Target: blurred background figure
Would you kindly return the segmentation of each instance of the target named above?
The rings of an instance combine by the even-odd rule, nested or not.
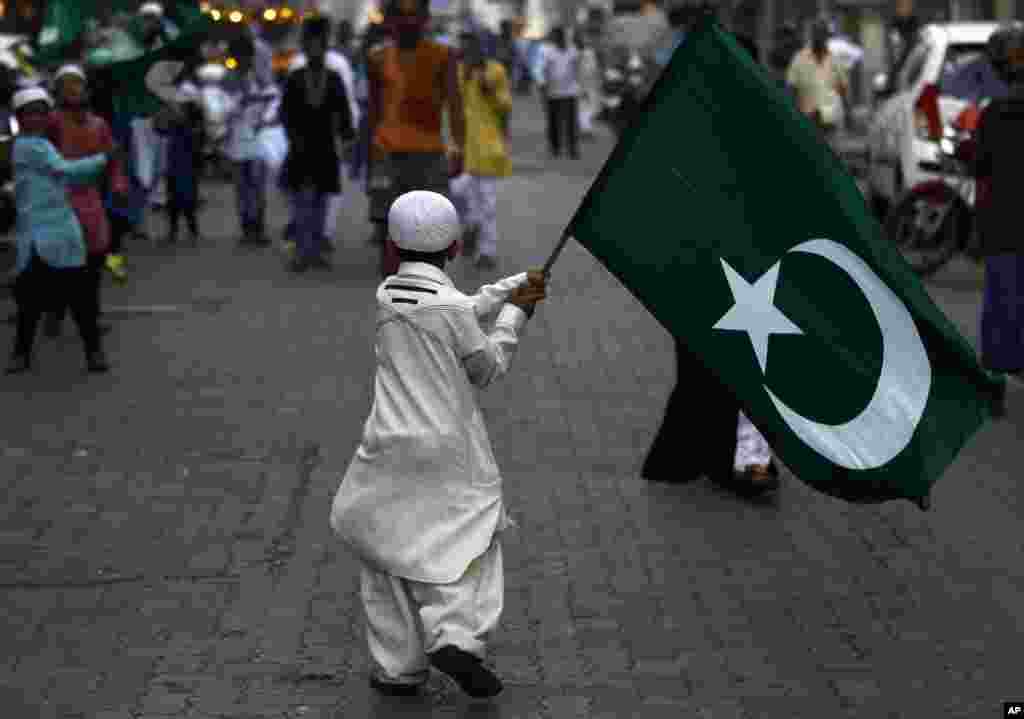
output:
[[[549,149],[552,157],[559,157],[564,146],[571,158],[578,158],[578,105],[580,92],[579,73],[580,54],[575,47],[569,45],[564,27],[555,27],[550,34],[548,43],[543,46],[539,63],[537,82],[546,106]]]
[[[819,18],[811,24],[809,45],[795,55],[787,71],[787,83],[793,88],[798,109],[813,121],[830,143],[834,143],[837,131],[842,127],[845,100],[848,84],[842,71],[829,49],[830,30],[827,21]]]
[[[1024,23],[1015,22],[1002,25],[989,39],[988,52],[993,68],[1009,89],[1007,96],[994,98],[982,113],[977,130],[974,172],[977,179],[978,229],[985,260],[985,277],[981,326],[981,358],[983,366],[993,371],[1020,375],[1024,370],[1024,248],[1019,227],[1016,223],[1021,184],[1024,177]],[[1006,415],[1005,396],[994,409],[997,416]]]
[[[109,125],[103,118],[90,110],[90,94],[85,71],[79,65],[67,64],[58,69],[54,81],[54,93],[58,109],[50,115],[47,136],[58,152],[67,159],[76,159],[106,152],[113,146],[113,135]],[[120,196],[128,191],[129,185],[119,158],[115,155],[110,158],[97,184],[70,185],[67,190],[68,198],[82,231],[87,251],[85,275],[88,279],[89,293],[82,296],[82,301],[91,302],[88,312],[99,318],[101,311],[100,295],[103,267],[110,248],[110,225],[103,201],[103,189]],[[48,315],[45,333],[52,337],[60,336],[66,307],[62,307]],[[98,326],[99,331],[106,332],[110,326]]]
[[[269,244],[266,232],[266,194],[268,182],[268,167],[260,141],[260,132],[270,121],[269,114],[279,95],[276,84],[265,81],[265,74],[257,70],[256,47],[250,34],[241,34],[231,40],[230,52],[237,62],[235,91],[230,98],[228,155],[234,164],[234,172],[237,208],[241,232],[239,239],[240,244]]]
[[[357,52],[354,53],[353,68],[355,87],[355,96],[359,112],[359,119],[356,142],[352,150],[350,166],[350,175],[353,180],[363,178],[368,167],[369,145],[370,141],[368,127],[369,105],[368,68],[368,59],[372,48],[388,36],[381,24],[370,24],[366,30]]]
[[[584,38],[582,34],[577,34],[574,42],[579,55],[579,79],[580,91],[578,103],[578,122],[581,136],[588,139],[594,135],[593,122],[601,108],[601,89],[602,81],[598,57],[596,51]]]
[[[201,176],[204,123],[198,87],[188,81],[183,81],[179,86],[177,110],[162,131],[168,141],[167,190],[168,232],[164,243],[173,246],[177,241],[180,218],[184,216],[193,246],[200,244],[200,230],[198,220],[198,208],[199,184]]]
[[[368,60],[370,171],[368,190],[375,242],[382,245],[381,274],[387,276],[397,272],[399,262],[395,246],[387,241],[387,214],[393,200],[410,190],[432,190],[448,197],[451,165],[448,154],[459,157],[465,142],[463,106],[458,83],[456,52],[453,48],[425,37],[430,18],[429,0],[390,0],[385,7],[385,24],[391,34],[391,41],[379,44],[370,54]],[[446,108],[448,113],[452,146],[447,145],[443,131],[443,113]]]
[[[296,244],[296,254],[290,266],[292,272],[303,272],[310,268],[330,268],[330,263],[325,256],[324,235],[329,196],[341,192],[340,156],[338,150],[338,139],[346,143],[354,140],[355,135],[348,98],[340,75],[325,66],[330,32],[330,22],[326,17],[318,16],[304,20],[301,39],[307,63],[288,76],[279,114],[288,139],[288,152],[281,174],[281,185],[293,198],[293,228]]]
[[[358,129],[364,111],[360,108],[355,75],[351,60],[352,26],[348,21],[340,21],[336,28],[333,47],[328,48],[325,58],[326,67],[337,74],[341,79],[347,98],[353,129]],[[339,222],[344,206],[345,200],[343,191],[330,194],[324,226],[324,236],[321,243],[325,251],[332,252],[336,246]],[[357,144],[353,143],[347,151],[339,156],[339,171],[343,177],[347,173],[346,168]],[[305,66],[307,62],[305,54],[301,53],[291,61],[289,73]],[[290,234],[291,227],[285,234]]]
[[[512,107],[512,99],[505,67],[498,61],[485,58],[480,37],[475,33],[464,33],[461,37],[462,58],[459,69],[459,89],[464,107],[465,123],[465,143],[463,153],[463,167],[466,177],[464,193],[468,211],[463,223],[469,227],[463,253],[475,255],[476,267],[483,270],[495,269],[497,263],[498,230],[497,225],[497,190],[499,178],[510,175],[511,165],[507,148],[507,116]]]

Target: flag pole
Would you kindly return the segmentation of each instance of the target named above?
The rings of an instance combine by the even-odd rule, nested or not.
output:
[[[567,242],[570,238],[569,234],[563,234],[558,243],[555,247],[548,259],[544,265],[542,271],[545,276],[548,275],[552,266],[556,260]]]

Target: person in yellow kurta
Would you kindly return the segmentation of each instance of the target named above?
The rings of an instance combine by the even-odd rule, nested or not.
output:
[[[506,70],[501,63],[484,57],[481,39],[475,33],[463,33],[461,37],[463,56],[458,69],[458,81],[463,103],[465,123],[465,142],[463,150],[464,171],[467,177],[465,192],[468,211],[466,221],[468,228],[464,250],[467,254],[475,253],[476,266],[481,269],[493,269],[497,264],[497,180],[510,174],[511,168],[506,141],[507,115],[511,109],[512,101]]]

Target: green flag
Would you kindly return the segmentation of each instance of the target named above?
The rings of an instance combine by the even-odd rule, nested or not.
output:
[[[34,61],[41,66],[49,66],[67,60],[69,53],[73,54],[87,28],[88,24],[106,11],[112,14],[123,13],[134,13],[138,5],[137,0],[49,0],[46,5],[42,26],[35,39],[36,51]]]
[[[107,45],[94,49],[85,55],[88,66],[108,66],[116,87],[115,106],[119,112],[133,116],[147,116],[158,112],[171,93],[170,83],[207,37],[213,25],[194,2],[166,2],[161,42],[154,50],[144,51],[133,36],[138,30],[110,30]],[[48,4],[43,27],[36,39],[40,64],[54,64],[65,60],[68,53],[79,44],[88,22],[97,17],[100,0],[51,0]],[[103,0],[114,12],[134,10],[138,3],[132,0]]]
[[[157,49],[146,52],[137,58],[114,62],[109,65],[112,79],[118,89],[114,99],[116,112],[131,116],[149,116],[158,112],[174,95],[173,83],[186,64],[194,59],[201,43],[205,41],[213,27],[213,22],[191,3],[176,3],[170,15],[172,32],[166,32],[162,43]]]
[[[902,497],[922,504],[936,480],[987,417],[1005,379],[982,370],[970,346],[934,304],[899,253],[885,239],[855,183],[811,122],[797,111],[772,78],[725,32],[709,19],[686,38],[656,84],[632,127],[624,134],[567,229],[647,307],[659,321],[730,388],[781,459],[803,481],[827,494],[865,503]]]

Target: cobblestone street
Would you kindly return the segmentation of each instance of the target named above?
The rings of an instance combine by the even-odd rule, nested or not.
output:
[[[369,687],[355,560],[333,538],[327,519],[332,497],[357,443],[371,402],[377,249],[367,243],[366,201],[354,185],[331,271],[289,276],[276,249],[239,249],[231,188],[211,183],[204,191],[203,245],[165,249],[137,242],[126,251],[132,266],[129,285],[104,288],[113,333],[106,339],[113,372],[89,377],[70,321],[60,339],[40,338],[36,373],[0,379],[4,431],[0,439],[0,480],[6,497],[0,527],[0,716],[12,719],[317,719],[469,716],[526,719],[818,719],[827,717],[985,719],[1024,695],[1021,638],[1024,634],[1024,491],[1021,484],[1023,407],[1013,390],[1008,421],[984,427],[936,486],[928,514],[905,502],[857,507],[813,492],[786,472],[776,501],[744,503],[704,481],[682,486],[647,484],[637,474],[674,382],[672,340],[647,311],[577,243],[570,242],[552,272],[548,299],[528,326],[510,375],[481,396],[511,511],[520,528],[505,535],[506,605],[491,653],[507,689],[493,704],[472,704],[435,676],[426,698],[383,701]],[[606,134],[583,146],[583,161],[547,160],[537,100],[519,97],[513,121],[515,175],[503,182],[499,196],[501,268],[485,276],[460,260],[452,273],[463,291],[544,262],[612,145]],[[928,285],[937,303],[973,343],[977,334],[981,274],[968,262],[954,263]],[[286,221],[282,202],[275,198],[275,238]],[[642,217],[628,242],[645,242]],[[681,464],[691,438],[679,437]],[[163,219],[149,222],[159,237]]]

